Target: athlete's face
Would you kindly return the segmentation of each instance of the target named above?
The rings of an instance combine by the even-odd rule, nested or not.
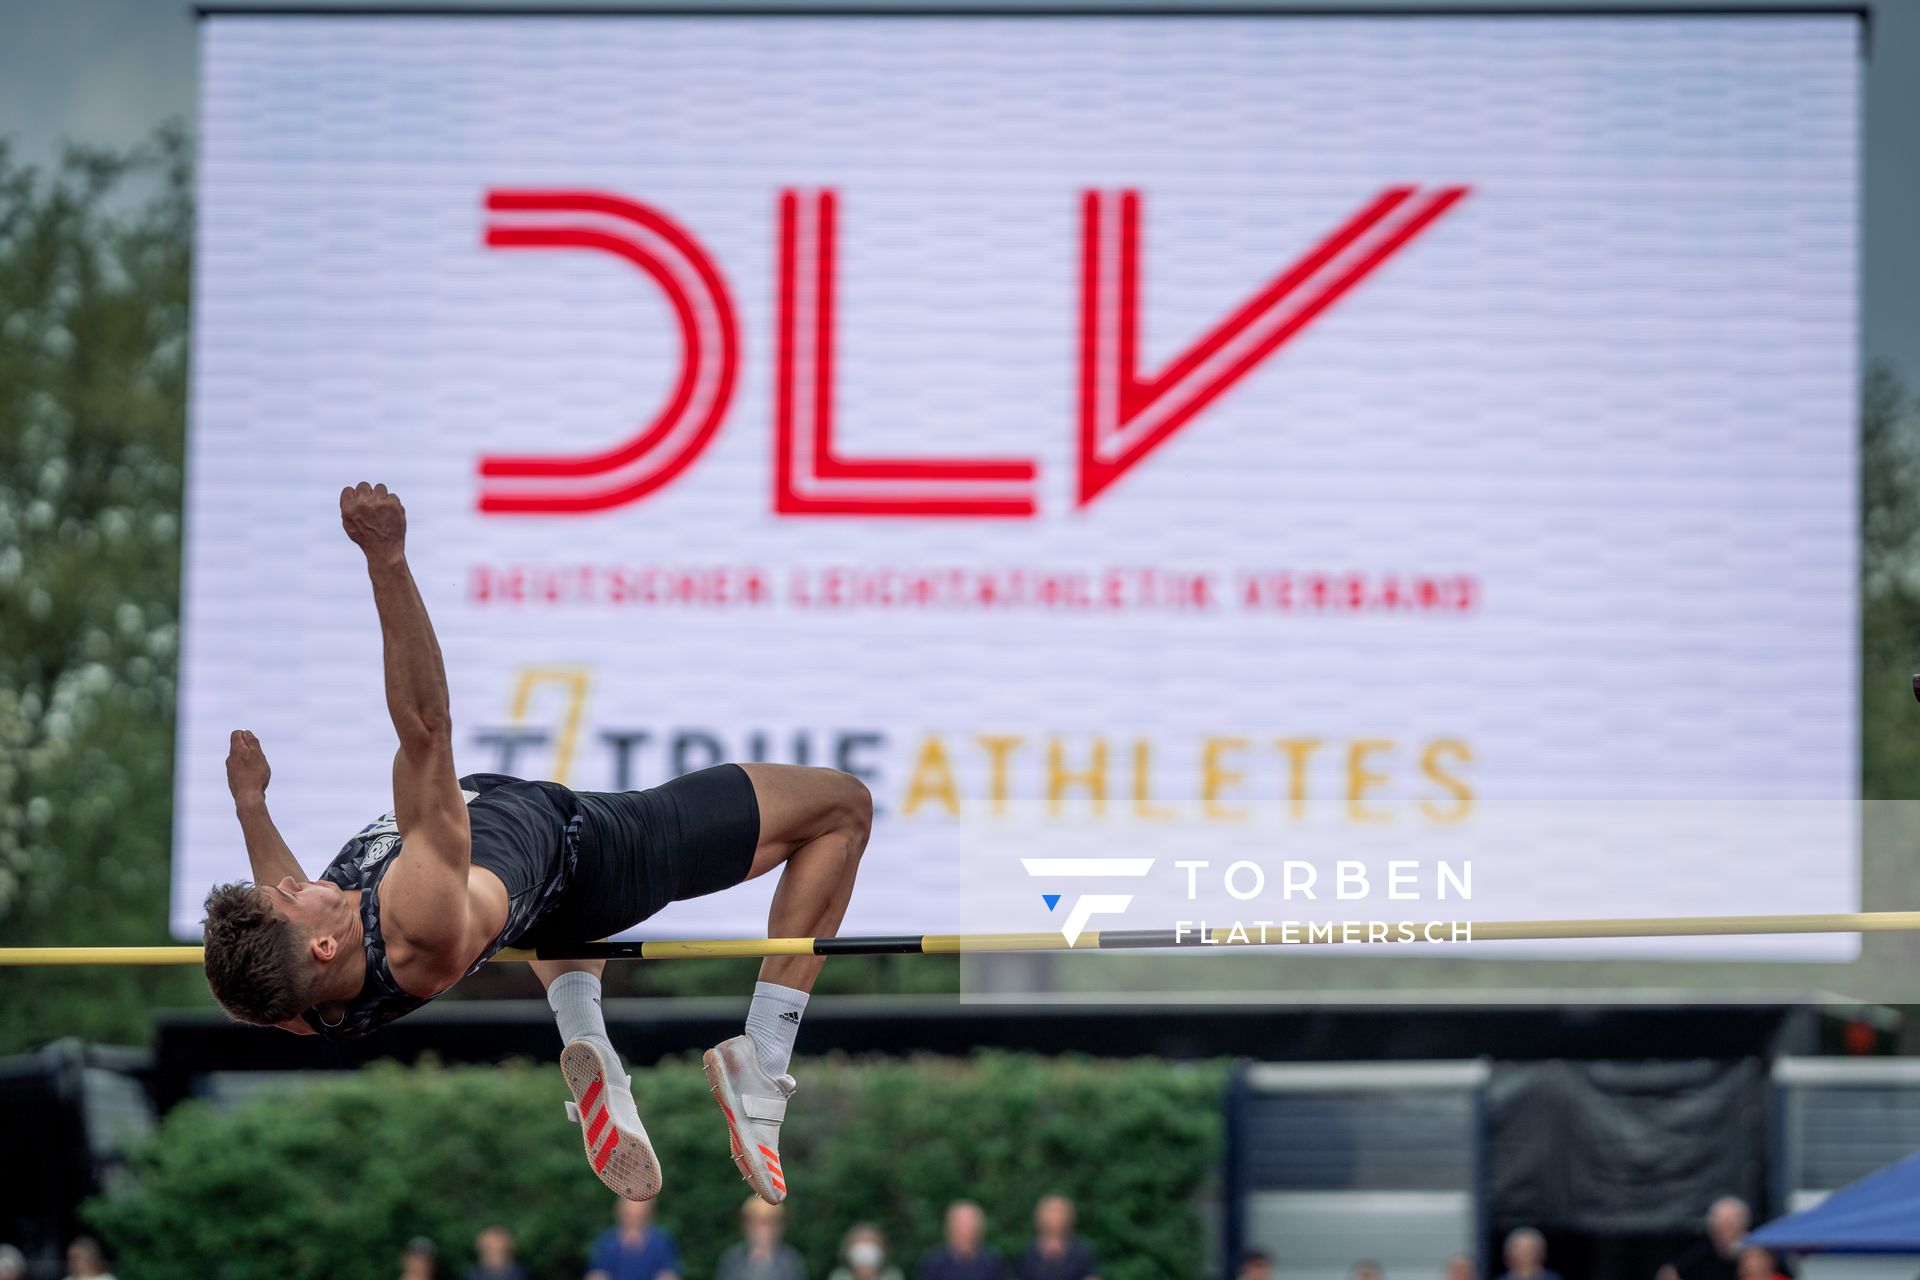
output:
[[[305,881],[288,876],[273,885],[262,887],[274,911],[313,938],[336,938],[342,934],[351,914],[351,903],[342,889],[328,881]]]

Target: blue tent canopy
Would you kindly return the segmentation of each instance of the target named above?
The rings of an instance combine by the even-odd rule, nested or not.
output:
[[[1785,1251],[1869,1254],[1920,1254],[1920,1154],[1915,1154],[1834,1191],[1818,1205],[1766,1225],[1749,1236],[1747,1242]]]

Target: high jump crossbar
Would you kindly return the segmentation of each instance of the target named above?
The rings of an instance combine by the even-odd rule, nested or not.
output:
[[[504,949],[491,958],[495,962],[524,962],[537,959],[675,959],[904,954],[949,955],[1144,950],[1194,950],[1213,946],[1264,947],[1319,945],[1380,945],[1408,941],[1400,925],[1431,941],[1448,941],[1456,922],[1387,922],[1386,936],[1376,936],[1362,923],[1346,926],[1330,921],[1332,936],[1310,933],[1308,925],[1248,929],[1086,931],[1071,946],[1060,932],[886,935],[808,938],[683,939],[592,942],[564,948]],[[1510,922],[1457,922],[1471,934],[1452,942],[1568,940],[1710,936],[1920,932],[1920,912],[1879,911],[1854,913],[1547,920]],[[0,967],[199,965],[203,948],[190,945],[149,946],[50,946],[0,947]]]

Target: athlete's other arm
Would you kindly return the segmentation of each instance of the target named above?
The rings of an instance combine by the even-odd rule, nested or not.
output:
[[[386,699],[399,744],[393,767],[394,813],[402,840],[401,852],[382,889],[383,918],[393,927],[387,938],[395,975],[414,995],[434,994],[457,981],[485,945],[484,922],[475,922],[469,901],[470,827],[453,763],[449,701],[442,656],[428,615],[405,558],[405,508],[384,486],[362,483],[341,492],[342,526],[365,555],[381,626]]]
[[[229,784],[248,853],[254,883],[269,886],[289,876],[299,881],[307,880],[303,870],[278,831],[266,807],[265,791],[270,780],[270,767],[255,735],[245,730],[235,730],[230,737],[230,752],[226,762]],[[301,1035],[315,1034],[300,1016],[275,1024],[281,1029]]]
[[[307,880],[304,872],[278,831],[267,809],[265,791],[270,779],[270,767],[255,735],[245,729],[232,732],[226,767],[237,816],[241,826],[254,882],[261,885],[272,885],[289,876],[299,881]]]

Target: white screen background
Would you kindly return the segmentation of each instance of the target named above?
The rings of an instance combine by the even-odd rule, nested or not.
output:
[[[392,799],[377,625],[357,555],[338,530],[338,487],[383,479],[408,501],[411,556],[446,652],[463,772],[500,767],[481,732],[516,727],[547,733],[514,767],[550,777],[571,714],[570,786],[617,785],[609,733],[649,733],[627,781],[652,786],[672,771],[661,742],[697,730],[743,759],[757,731],[780,760],[802,734],[820,764],[847,733],[882,809],[847,931],[952,930],[972,849],[1062,855],[1156,846],[1191,856],[1472,856],[1480,918],[1857,909],[1856,346],[1859,33],[1847,18],[211,17],[205,24],[174,928],[191,937],[207,885],[246,874],[221,765],[230,728],[253,728],[274,764],[273,813],[310,873]],[[1470,186],[1463,201],[1089,506],[1074,505],[1081,200],[1088,188],[1142,192],[1142,368],[1157,370],[1385,186]],[[477,567],[760,566],[778,583],[828,569],[1176,567],[1232,584],[1242,572],[1471,575],[1478,602],[1467,612],[845,609],[476,602]],[[712,253],[738,308],[741,376],[719,435],[684,476],[647,500],[596,516],[498,516],[477,510],[483,454],[594,452],[634,434],[678,371],[679,338],[663,296],[630,267],[595,253],[488,250],[486,192],[504,187],[615,192],[670,214]],[[836,424],[842,454],[1034,458],[1038,515],[1019,521],[782,517],[771,506],[777,201],[783,188],[833,188],[840,196]],[[759,933],[770,884],[676,906],[645,927],[653,936]],[[1424,819],[1420,750],[1439,738],[1469,745],[1472,812],[1452,825]],[[992,882],[999,928],[1051,927],[1033,885]],[[1386,741],[1367,805],[1385,824],[1353,819],[1346,749]],[[1053,743],[1072,769],[1108,752],[1104,803],[1082,784],[1048,806]],[[908,793],[932,737],[951,766],[957,808]],[[1277,738],[1320,740],[1297,815]],[[1768,939],[1768,957],[1844,959],[1855,938]],[[985,737],[1017,738],[997,814]],[[1145,742],[1155,815],[1134,805],[1135,743]],[[1209,740],[1218,764],[1244,775],[1202,803]],[[1732,938],[1684,954],[1740,955],[1757,944]]]

